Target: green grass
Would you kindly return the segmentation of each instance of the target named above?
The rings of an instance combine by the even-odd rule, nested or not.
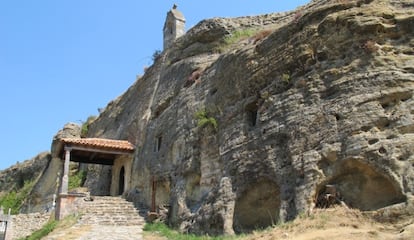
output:
[[[144,227],[144,231],[149,232],[155,233],[159,235],[163,236],[170,240],[231,240],[239,238],[236,236],[221,236],[217,237],[203,236],[197,236],[193,234],[183,234],[169,228],[169,227],[162,223],[147,223]]]
[[[219,46],[217,50],[220,52],[224,52],[229,49],[232,45],[241,41],[252,37],[256,34],[257,34],[258,29],[249,28],[247,29],[237,30],[231,33],[224,38],[224,42],[223,44]]]
[[[258,30],[254,29],[248,28],[250,29],[245,29],[232,32],[231,34],[226,37],[225,38],[225,43],[229,45],[236,43],[240,41],[251,37],[255,35],[257,31]]]
[[[53,220],[51,220],[45,224],[42,228],[34,232],[29,236],[24,238],[20,238],[19,240],[39,240],[46,236],[50,233],[56,229],[66,229],[72,226],[78,222],[79,216],[77,215],[71,215],[67,216],[63,219],[59,221]]]
[[[56,220],[51,220],[53,221],[50,221],[46,224],[40,229],[34,232],[29,236],[25,238],[21,238],[20,240],[39,240],[45,236],[47,235],[54,230],[58,223]]]

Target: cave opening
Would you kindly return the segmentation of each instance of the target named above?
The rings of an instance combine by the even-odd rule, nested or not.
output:
[[[280,199],[280,190],[278,185],[271,181],[262,179],[262,180],[250,184],[241,194],[236,201],[233,219],[233,228],[236,233],[247,233],[257,229],[263,229],[275,224],[279,221]]]
[[[325,183],[320,185],[317,190],[317,194],[315,198],[316,207],[322,208],[326,208],[336,204],[343,203],[350,207],[365,211],[375,210],[398,203],[404,202],[406,198],[396,184],[392,180],[376,171],[374,168],[365,163],[352,160],[346,162],[338,174]]]

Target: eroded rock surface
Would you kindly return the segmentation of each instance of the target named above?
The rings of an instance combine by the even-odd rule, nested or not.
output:
[[[405,201],[414,191],[414,122],[413,118],[414,100],[414,7],[410,1],[365,0],[361,1],[315,1],[292,12],[247,18],[205,20],[192,29],[169,49],[165,50],[152,67],[123,95],[109,104],[105,110],[90,127],[89,136],[126,139],[137,145],[133,164],[132,187],[128,194],[130,199],[150,207],[152,198],[152,178],[156,180],[156,204],[170,206],[169,222],[184,231],[214,234],[244,232],[290,219],[314,206],[318,195],[322,194],[326,185],[334,185],[344,203],[351,207],[363,210],[375,210]],[[234,32],[254,27],[258,34],[248,39],[241,39],[231,46],[224,40]],[[195,115],[205,110],[204,125]],[[261,33],[257,28],[267,29],[268,34]],[[215,129],[212,118],[218,123]]]
[[[164,209],[169,209],[167,222],[183,231],[216,235],[246,232],[295,218],[298,214],[319,206],[317,200],[333,188],[338,199],[348,206],[377,213],[378,218],[412,215],[414,189],[414,4],[408,0],[316,0],[292,12],[228,19],[210,19],[202,21],[162,53],[153,65],[123,95],[111,102],[89,127],[88,136],[127,140],[136,145],[133,163],[131,186],[124,196],[138,205],[150,207],[153,201]],[[32,202],[44,201],[36,206],[42,211],[45,202],[50,202],[57,189],[57,176],[63,166],[57,152],[60,137],[80,137],[80,126],[68,125],[55,137],[47,167],[33,191]],[[110,167],[90,166],[86,184],[93,194],[101,195],[110,183]],[[250,37],[228,42],[236,33],[248,30],[255,33]]]

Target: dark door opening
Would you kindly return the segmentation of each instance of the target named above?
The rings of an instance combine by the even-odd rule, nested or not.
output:
[[[119,178],[119,191],[118,195],[122,195],[124,191],[125,181],[125,170],[123,166],[120,171]]]

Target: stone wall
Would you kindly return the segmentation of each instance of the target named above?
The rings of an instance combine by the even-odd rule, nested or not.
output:
[[[11,226],[12,238],[10,239],[18,239],[23,238],[30,235],[37,230],[41,229],[50,219],[52,214],[48,213],[32,213],[30,214],[25,214],[13,215],[12,218],[12,222]]]
[[[114,164],[112,168],[112,175],[111,186],[110,195],[113,196],[123,195],[124,192],[130,188],[131,182],[132,161],[131,157],[127,156],[122,156],[115,159]],[[119,188],[123,186],[123,190]],[[122,185],[120,182],[121,180],[123,183]]]

